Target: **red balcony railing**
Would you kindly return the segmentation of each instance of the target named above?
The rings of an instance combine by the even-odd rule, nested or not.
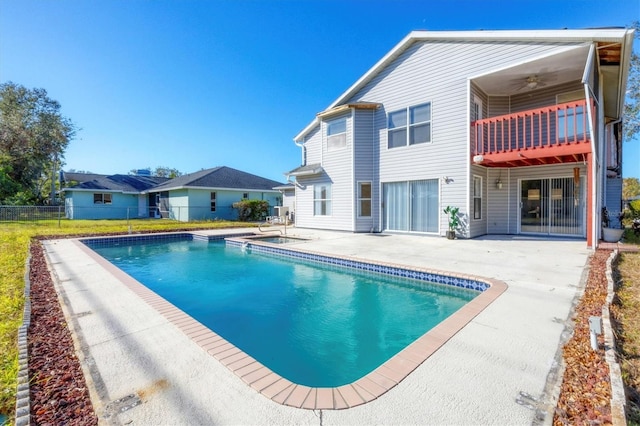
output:
[[[570,146],[589,143],[589,130],[587,112],[587,104],[585,100],[581,100],[530,110],[478,120],[474,123],[475,147],[475,155],[482,155],[521,152],[557,147],[566,148]]]

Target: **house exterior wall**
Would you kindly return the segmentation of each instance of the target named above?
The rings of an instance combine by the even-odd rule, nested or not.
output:
[[[432,42],[428,43],[416,43],[405,51],[368,84],[347,102],[365,101],[382,103],[383,107],[375,112],[375,127],[379,151],[379,179],[381,183],[413,180],[450,178],[450,183],[441,185],[440,212],[447,205],[464,206],[461,210],[466,210],[472,182],[468,157],[469,123],[468,105],[474,99],[468,88],[468,76],[480,74],[490,68],[497,69],[566,48],[555,44],[515,43],[465,43]],[[387,149],[387,113],[431,101],[432,111],[432,134],[430,143],[391,149]],[[482,223],[473,223],[462,233],[467,237],[481,232]],[[447,216],[441,213],[440,235],[447,229]],[[489,108],[490,102],[483,102],[483,109]]]
[[[615,227],[619,226],[618,214],[622,211],[622,190],[623,182],[621,178],[616,177],[616,178],[606,178],[605,200],[604,205],[610,213],[609,217],[611,221],[611,226]]]
[[[277,191],[257,191],[241,190],[237,191],[223,190],[219,190],[214,188],[206,189],[184,188],[169,191],[170,212],[169,217],[170,218],[185,222],[189,221],[212,220],[238,220],[238,211],[232,207],[233,203],[243,200],[244,193],[248,193],[248,199],[259,200],[265,200],[269,202],[270,210],[269,214],[273,214],[273,206],[278,205],[281,201],[281,194]],[[216,192],[216,210],[211,212],[211,192]]]
[[[297,222],[300,227],[342,229],[360,232],[371,230],[357,214],[357,186],[360,181],[371,179],[373,184],[372,204],[374,229],[384,231],[382,193],[385,183],[439,180],[439,234],[443,236],[447,226],[447,216],[441,211],[448,205],[461,207],[462,224],[459,234],[464,237],[473,237],[485,234],[513,234],[519,232],[520,196],[520,182],[524,179],[572,178],[577,167],[581,176],[580,201],[586,204],[587,166],[586,158],[577,163],[509,168],[489,168],[471,163],[471,146],[476,136],[469,122],[476,119],[473,106],[476,99],[482,103],[481,118],[487,118],[556,104],[558,94],[584,91],[584,86],[580,80],[545,88],[544,82],[533,92],[527,89],[510,96],[485,93],[470,80],[482,76],[554,55],[561,61],[562,54],[584,44],[580,42],[471,41],[431,41],[417,41],[400,52],[350,97],[340,97],[338,102],[331,107],[352,104],[353,154],[351,169],[351,194],[334,191],[334,212],[339,208],[350,212],[352,225],[344,216],[330,218],[313,216],[313,186],[325,182],[340,183],[349,176],[349,156],[333,157],[324,151],[322,122],[304,134],[305,165],[320,163],[324,170],[323,174],[297,177],[296,199],[298,211]],[[431,139],[428,143],[388,148],[388,115],[394,111],[405,110],[426,103],[431,105]],[[602,99],[597,67],[592,67],[588,80],[591,97],[597,98],[591,137],[596,148],[595,155],[600,156],[598,142],[604,117],[599,103]],[[482,179],[481,218],[473,218],[474,195],[474,176]],[[358,110],[357,102],[382,104],[378,110]],[[593,183],[597,186],[607,185],[602,179]],[[497,188],[495,181],[502,180],[502,188]],[[370,124],[373,133],[369,136],[367,128]]]
[[[124,194],[120,192],[98,191],[77,191],[67,190],[65,193],[65,207],[66,217],[70,219],[119,219],[136,218],[138,215],[138,198],[137,194]],[[109,192],[112,196],[112,204],[94,204],[94,193],[104,194]]]
[[[353,180],[354,186],[352,190],[354,195],[353,209],[355,221],[355,225],[353,229],[356,232],[370,232],[379,230],[379,225],[378,221],[380,201],[379,192],[379,186],[377,183],[378,161],[378,143],[374,133],[375,119],[375,111],[369,110],[356,110],[354,113],[355,120],[354,121],[353,176]],[[359,183],[364,183],[371,182],[371,216],[359,216]]]

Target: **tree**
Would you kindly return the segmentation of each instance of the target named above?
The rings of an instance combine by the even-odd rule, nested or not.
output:
[[[634,177],[630,178],[623,178],[622,197],[625,200],[629,200],[638,196],[640,196],[640,179]]]
[[[178,169],[161,166],[157,166],[153,171],[148,167],[144,169],[134,169],[130,170],[129,174],[134,175],[139,174],[140,170],[146,170],[149,174],[153,176],[160,177],[174,178],[183,175]]]
[[[60,114],[60,103],[49,98],[45,89],[29,89],[11,82],[0,84],[0,180],[3,184],[0,188],[0,204],[7,203],[42,203],[46,197],[44,193],[44,187],[55,165],[61,163],[66,148],[75,135],[77,127],[68,119]]]
[[[174,178],[182,175],[182,173],[178,170],[174,168],[165,167],[161,166],[157,166],[153,174],[156,176],[161,177]]]
[[[628,79],[627,92],[624,109],[624,125],[625,139],[630,142],[634,137],[640,133],[640,55],[634,51],[631,54],[631,58]],[[635,21],[629,27],[635,29],[635,37],[638,43],[640,43],[640,21]]]

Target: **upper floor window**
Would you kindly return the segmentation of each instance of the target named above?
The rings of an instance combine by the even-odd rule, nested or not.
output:
[[[112,204],[112,194],[110,193],[95,193],[93,194],[94,204]]]
[[[328,151],[340,149],[346,147],[346,118],[336,120],[332,121],[327,124],[327,149]]]
[[[431,142],[431,103],[426,103],[389,113],[388,120],[388,148],[394,148],[404,146]]]

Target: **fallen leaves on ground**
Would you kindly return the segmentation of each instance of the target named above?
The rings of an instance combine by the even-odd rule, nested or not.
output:
[[[611,391],[609,369],[605,359],[602,334],[598,337],[599,349],[594,351],[591,347],[589,324],[589,317],[594,316],[601,317],[602,309],[606,302],[607,293],[606,262],[612,251],[606,250],[597,250],[590,258],[588,278],[583,295],[576,309],[574,320],[574,333],[563,349],[564,360],[566,367],[560,394],[553,421],[554,426],[571,425],[606,425],[612,423],[611,409],[610,405]]]

